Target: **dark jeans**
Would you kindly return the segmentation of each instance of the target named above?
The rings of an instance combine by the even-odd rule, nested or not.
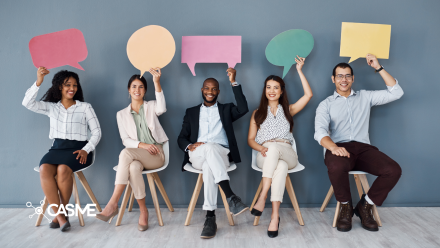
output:
[[[367,144],[356,142],[348,142],[346,143],[336,143],[340,147],[344,147],[350,154],[350,158],[337,156],[332,154],[328,149],[325,154],[325,163],[327,167],[330,180],[333,187],[336,199],[340,202],[346,202],[351,200],[351,197],[349,181],[349,171],[363,171],[378,177],[372,185],[368,193],[369,198],[377,205],[381,206],[389,193],[397,183],[402,173],[400,165],[385,154],[381,152],[375,147]]]

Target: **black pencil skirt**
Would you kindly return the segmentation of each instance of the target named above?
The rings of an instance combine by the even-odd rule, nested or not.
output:
[[[83,169],[91,165],[93,157],[93,152],[90,152],[87,157],[87,160],[85,164],[81,164],[76,158],[79,154],[73,154],[74,151],[80,150],[89,142],[87,141],[66,140],[62,139],[55,139],[53,144],[48,153],[44,155],[40,162],[40,166],[43,164],[56,164],[54,165],[64,164],[70,167],[73,172]]]

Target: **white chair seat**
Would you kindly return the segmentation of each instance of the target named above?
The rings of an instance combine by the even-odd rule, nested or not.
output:
[[[187,163],[184,167],[185,170],[193,173],[197,173],[200,174],[204,172],[201,170],[196,169],[190,164],[192,163]],[[229,172],[235,170],[237,168],[236,164],[231,162],[229,168],[228,166],[227,172]]]
[[[369,173],[361,171],[349,171],[349,174],[369,174]]]

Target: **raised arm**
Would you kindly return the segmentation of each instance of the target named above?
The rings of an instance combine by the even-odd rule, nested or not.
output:
[[[304,64],[305,58],[304,58],[297,56],[299,58],[295,58],[296,63],[297,63],[296,67],[304,90],[304,95],[295,103],[290,105],[289,107],[289,111],[291,115],[292,116],[296,115],[299,112],[305,107],[312,97],[313,95],[311,88],[303,72],[302,73],[302,68]]]
[[[368,91],[370,94],[370,102],[371,106],[381,105],[400,99],[404,93],[402,89],[395,78],[394,78],[386,71],[382,67],[375,56],[371,54],[367,54],[366,58],[368,65],[379,71],[380,69],[379,73],[387,86],[387,90],[372,91]]]
[[[167,111],[166,106],[165,98],[162,90],[160,82],[161,72],[160,68],[151,68],[149,71],[152,76],[153,76],[153,80],[155,89],[155,95],[156,99],[155,106],[155,112],[157,116],[159,116]]]
[[[53,104],[54,103],[40,101],[36,101],[36,98],[39,90],[39,86],[43,83],[44,77],[46,75],[50,73],[45,67],[39,67],[37,71],[37,81],[27,90],[24,98],[22,102],[22,105],[28,109],[36,113],[48,115],[50,111],[50,109]]]

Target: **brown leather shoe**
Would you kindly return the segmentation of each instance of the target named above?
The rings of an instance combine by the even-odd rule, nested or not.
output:
[[[370,205],[365,199],[365,194],[363,194],[361,199],[358,203],[354,210],[354,212],[361,220],[362,227],[367,230],[372,231],[377,231],[379,230],[378,225],[374,218],[372,214],[372,209],[374,205]]]
[[[343,232],[347,232],[351,230],[352,228],[353,207],[351,201],[350,201],[346,204],[340,204],[341,208],[338,210],[340,211],[337,222],[337,230]]]

